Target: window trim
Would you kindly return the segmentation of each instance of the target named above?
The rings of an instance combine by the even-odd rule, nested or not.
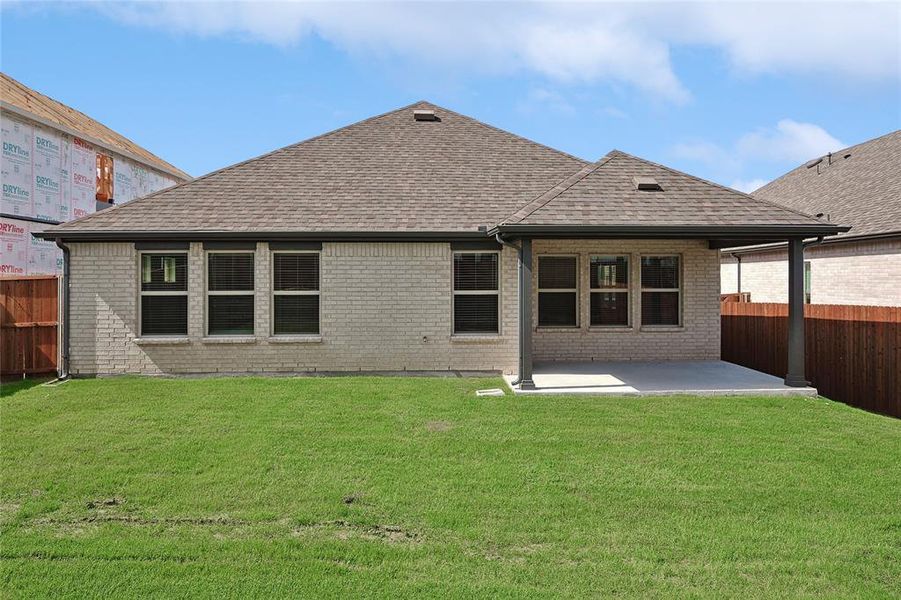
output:
[[[255,250],[245,249],[204,249],[204,338],[251,338],[256,336],[256,316],[257,312],[256,289],[256,277],[257,259]],[[253,332],[242,334],[211,334],[209,328],[209,296],[228,296],[249,295],[254,296],[253,307]],[[229,291],[209,291],[209,257],[213,254],[249,254],[253,256],[253,272],[254,290]]]
[[[320,338],[322,333],[322,297],[321,293],[322,281],[321,250],[286,250],[270,249],[270,317],[269,336],[275,338]],[[315,295],[319,297],[319,305],[317,325],[317,334],[275,334],[275,295],[290,296]],[[317,290],[287,291],[275,291],[275,254],[314,254],[319,255],[319,259],[317,271]]]
[[[460,338],[487,337],[496,337],[502,335],[503,320],[501,306],[502,264],[502,253],[500,249],[473,249],[451,250],[450,272],[451,302],[450,326],[452,337]],[[468,332],[456,332],[455,327],[455,308],[457,295],[495,295],[497,299],[497,311],[498,315],[496,331]],[[494,290],[455,290],[454,258],[459,254],[497,254],[497,284]]]
[[[581,320],[580,267],[580,254],[576,253],[543,253],[537,255],[535,261],[535,315],[537,328],[543,330],[565,330],[569,331],[581,328]],[[540,295],[542,292],[553,293],[575,293],[575,325],[540,325]],[[575,266],[576,282],[576,287],[572,289],[568,288],[540,288],[540,270],[541,258],[545,257],[574,258],[576,262]]]
[[[589,255],[588,260],[589,277],[588,278],[589,302],[589,329],[625,329],[633,327],[632,287],[633,283],[632,271],[633,265],[632,254],[628,253],[594,253]],[[626,295],[627,317],[627,322],[624,324],[593,324],[591,321],[591,298],[594,293],[621,293]],[[621,288],[617,287],[599,287],[595,288],[591,286],[591,275],[592,261],[596,258],[601,258],[604,257],[610,257],[617,258],[621,257],[626,259],[626,275],[627,279],[625,287]]]
[[[190,325],[190,298],[186,300],[188,312],[186,323],[186,329],[184,334],[157,334],[145,335],[143,331],[143,296],[189,296],[189,284],[184,291],[165,290],[167,291],[146,291],[142,290],[143,278],[143,255],[160,255],[165,256],[184,255],[186,259],[186,279],[190,280],[190,256],[186,250],[148,250],[138,252],[137,284],[138,290],[137,315],[137,330],[139,339],[176,339],[185,338],[189,335]]]
[[[683,292],[685,284],[684,279],[684,256],[680,253],[652,253],[648,254],[640,254],[638,260],[638,270],[639,302],[643,303],[643,292],[677,292],[678,320],[677,324],[646,324],[642,319],[641,326],[642,329],[662,329],[684,328]],[[671,257],[677,257],[679,262],[677,271],[679,288],[645,288],[643,283],[642,270],[642,259],[647,258],[668,258]],[[640,304],[640,312],[644,309]]]

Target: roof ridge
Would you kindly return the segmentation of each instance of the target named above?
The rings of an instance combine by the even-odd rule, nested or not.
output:
[[[48,101],[53,104],[43,107],[50,112],[58,115],[58,118],[64,118],[66,114],[59,115],[61,107],[78,115],[98,125],[145,152],[161,164],[153,167],[159,170],[162,164],[174,174],[179,174],[186,179],[192,178],[188,173],[170,163],[128,137],[111,128],[97,119],[48,95],[42,93],[26,85],[4,72],[0,72],[0,76],[14,86],[29,94],[35,95]],[[133,152],[127,148],[113,142],[105,142],[118,147],[120,151]],[[33,113],[34,111],[27,106],[18,108]],[[90,137],[90,133],[80,132],[82,135]],[[18,105],[9,102],[13,107]],[[73,129],[77,130],[77,128],[69,126]]]
[[[597,161],[589,164],[559,182],[554,186],[536,198],[519,209],[509,217],[511,223],[518,223],[527,218],[539,210],[561,194],[572,187],[576,184],[608,162],[612,157],[612,151]],[[508,223],[505,219],[502,223]]]
[[[118,204],[104,210],[89,214],[74,220],[69,221],[57,226],[59,228],[66,228],[71,224],[80,223],[99,214],[108,214],[112,211],[126,206],[130,206],[150,200],[163,193],[178,189],[191,184],[205,180],[213,176],[296,147],[340,132],[355,126],[364,124],[413,107],[428,102],[418,101],[408,105],[366,118],[305,139],[264,153],[259,155],[213,171],[193,179],[151,193],[135,200],[122,204]]]
[[[629,158],[655,166],[676,174],[687,177],[692,179],[747,198],[756,202],[762,202],[794,214],[812,219],[820,223],[824,222],[812,215],[794,209],[735,189],[661,164],[615,149],[609,154],[614,154]]]

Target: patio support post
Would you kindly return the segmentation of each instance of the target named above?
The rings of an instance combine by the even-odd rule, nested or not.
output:
[[[518,383],[521,389],[535,389],[532,370],[532,238],[522,238],[520,242],[519,288],[519,364]]]
[[[805,335],[804,312],[804,288],[803,241],[799,238],[789,239],[788,254],[789,263],[788,268],[789,289],[788,300],[789,307],[788,326],[788,342],[787,346],[788,370],[784,380],[786,385],[794,387],[804,387],[808,385],[805,375]]]

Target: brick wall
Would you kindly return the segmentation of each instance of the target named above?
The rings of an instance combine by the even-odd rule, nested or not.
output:
[[[706,241],[642,240],[535,240],[532,253],[537,257],[543,254],[578,254],[579,278],[578,306],[580,327],[576,329],[536,328],[534,337],[534,360],[703,360],[719,358],[720,344],[719,295],[719,252],[708,249]],[[640,321],[641,309],[639,288],[640,282],[640,259],[641,254],[679,254],[682,258],[683,277],[682,296],[683,325],[679,327],[643,327]],[[628,254],[630,258],[630,292],[631,326],[624,328],[589,328],[590,318],[589,260],[596,254]],[[537,327],[537,299],[532,322]],[[537,291],[537,268],[533,278],[533,286]]]
[[[138,256],[132,244],[119,243],[107,244],[72,243],[71,248],[71,368],[72,374],[265,372],[384,370],[499,370],[511,373],[518,362],[516,252],[507,248],[501,255],[501,336],[454,338],[451,334],[451,288],[452,258],[449,244],[391,243],[324,243],[321,259],[321,337],[270,338],[270,285],[268,244],[256,245],[256,332],[252,339],[204,337],[205,266],[202,244],[192,243],[189,252],[189,335],[184,341],[161,343],[138,339]]]
[[[901,306],[901,239],[865,242],[828,244],[810,247],[805,250],[805,260],[811,263],[811,303],[818,304]],[[750,292],[752,302],[788,302],[788,265],[786,252],[767,252],[743,255],[741,264],[742,292]],[[737,292],[737,263],[735,259],[724,254],[721,268],[723,293]]]
[[[321,337],[273,338],[270,334],[270,256],[267,243],[256,246],[256,331],[253,337],[209,338],[205,336],[205,259],[202,244],[192,242],[189,252],[188,337],[175,341],[138,339],[138,254],[131,243],[72,243],[71,248],[71,370],[73,374],[263,372],[390,370],[515,370],[518,356],[517,258],[514,249],[504,248],[501,264],[501,332],[499,336],[452,337],[452,252],[447,243],[325,243],[321,255]],[[582,329],[535,331],[535,360],[570,359],[624,360],[715,359],[719,354],[719,266],[717,254],[700,241],[535,241],[535,256],[547,252],[580,253],[580,305]],[[652,330],[640,327],[640,294],[632,294],[633,327],[621,330],[588,329],[588,257],[592,254],[625,252],[632,256],[633,285],[638,283],[639,253],[677,253],[683,256],[683,327]]]

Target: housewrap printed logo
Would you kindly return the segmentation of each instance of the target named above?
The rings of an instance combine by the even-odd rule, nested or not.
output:
[[[23,235],[25,232],[24,228],[18,226],[13,223],[0,223],[0,233],[10,233],[18,235]]]
[[[40,137],[39,135],[35,135],[35,143],[40,149],[56,152],[60,151],[60,146],[52,140]]]
[[[39,175],[35,177],[36,186],[40,189],[46,191],[55,192],[59,192],[59,182],[56,181],[48,177]]]
[[[30,196],[30,191],[26,189],[19,186],[8,184],[3,184],[2,186],[3,194],[7,196],[16,198],[22,200],[27,200]],[[57,185],[57,191],[58,189],[58,183]]]
[[[3,154],[9,157],[13,157],[21,159],[27,159],[31,156],[29,150],[18,145],[8,142],[3,142]]]

